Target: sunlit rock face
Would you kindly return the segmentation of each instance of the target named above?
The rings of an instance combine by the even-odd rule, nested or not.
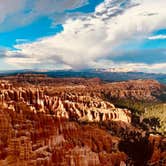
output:
[[[35,112],[40,111],[38,112],[52,113],[52,115],[58,118],[62,118],[71,119],[75,118],[79,121],[83,121],[96,122],[109,120],[120,121],[118,120],[123,121],[127,123],[131,123],[131,118],[130,111],[126,109],[114,108],[116,107],[112,104],[108,102],[104,101],[99,98],[93,98],[89,96],[78,95],[76,94],[68,93],[61,95],[53,96],[49,96],[44,94],[43,90],[34,88],[12,88],[12,86],[6,86],[4,85],[0,87],[7,87],[1,90],[0,100],[1,104],[16,111],[17,108],[13,107],[15,106],[14,102],[22,102],[31,108],[29,109]]]
[[[79,123],[88,122],[121,121],[130,124],[131,118],[130,110],[117,108],[112,104],[103,100],[97,96],[93,97],[86,93],[63,92],[64,89],[55,94],[48,93],[48,87],[35,87],[31,85],[26,86],[15,86],[7,81],[0,81],[0,147],[1,151],[0,156],[0,165],[4,166],[13,165],[44,165],[49,166],[53,165],[86,166],[101,166],[104,159],[103,151],[107,155],[112,153],[112,136],[104,130],[100,129],[96,126],[87,126],[83,127]],[[125,162],[126,158],[122,158],[121,161]]]
[[[121,109],[117,108],[116,109],[114,105],[96,98],[96,99],[90,98],[92,97],[83,96],[70,96],[70,94],[68,94],[68,100],[63,100],[59,97],[50,97],[50,98],[46,96],[43,103],[45,103],[44,107],[49,108],[51,108],[50,109],[56,117],[61,118],[61,117],[69,119],[78,119],[79,121],[83,121],[96,122],[108,120],[116,120],[116,121],[120,120],[125,122],[130,123],[131,119],[130,111],[126,109]],[[84,101],[84,98],[88,97],[88,100]]]
[[[126,83],[108,84],[101,84],[100,80],[96,79],[89,80],[87,81],[83,79],[62,79],[55,80],[43,77],[37,80],[28,76],[31,83],[25,81],[26,78],[22,78],[21,83],[19,83],[14,79],[10,80],[1,80],[0,83],[0,166],[85,166],[124,166],[128,164],[128,155],[132,155],[133,148],[129,146],[131,153],[128,154],[124,151],[126,150],[122,145],[122,150],[119,149],[120,142],[126,137],[130,146],[133,143],[133,137],[137,137],[138,144],[141,137],[141,131],[132,126],[131,122],[132,118],[131,111],[127,109],[117,108],[105,98],[105,95],[118,97],[122,98],[131,96],[140,98],[142,94],[147,95],[148,93],[151,97],[151,89],[144,93],[144,90],[139,91],[133,90],[130,93],[131,85],[129,88]],[[156,161],[155,154],[158,150],[158,146],[154,152],[150,151],[152,156],[149,157],[150,161]],[[164,156],[165,150],[162,149],[158,160]],[[142,82],[138,82],[138,87],[142,86]],[[160,140],[161,144],[165,145],[164,141]],[[122,90],[116,91],[117,86]],[[148,146],[151,151],[151,145],[149,142]],[[133,89],[137,88],[137,84],[135,84]],[[36,81],[41,83],[36,85]],[[157,90],[153,86],[152,89]]]

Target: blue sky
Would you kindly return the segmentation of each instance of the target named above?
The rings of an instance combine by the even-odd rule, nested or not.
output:
[[[31,42],[43,37],[48,36],[54,35],[62,31],[63,30],[63,26],[60,24],[57,25],[51,28],[52,20],[46,17],[43,17],[36,20],[30,24],[29,24],[26,26],[14,29],[6,32],[2,32],[1,35],[0,39],[1,47],[6,47],[13,48],[14,45],[22,41],[20,40],[23,39],[22,43],[23,42],[27,40],[27,42]]]
[[[0,3],[0,64],[1,62],[0,70],[29,69],[71,69],[94,68],[102,67],[103,68],[130,68],[137,71],[154,72],[162,72],[166,73],[166,12],[164,6],[166,4],[165,0],[160,0],[153,2],[149,0],[61,0],[38,0],[34,1],[30,0],[7,0]]]

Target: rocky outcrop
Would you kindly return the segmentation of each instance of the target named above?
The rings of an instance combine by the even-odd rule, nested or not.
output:
[[[126,99],[140,101],[158,101],[160,100],[165,101],[166,99],[166,86],[161,84],[158,82],[154,80],[141,80],[143,79],[119,82],[107,83],[103,82],[98,78],[84,79],[86,78],[55,78],[47,77],[46,75],[36,74],[20,74],[15,76],[5,77],[2,79],[9,80],[15,85],[19,85],[23,86],[31,84],[35,85],[56,87],[55,89],[57,89],[57,87],[63,88],[64,88],[64,91],[73,91],[77,92],[76,91],[80,93],[84,92],[95,96],[103,96],[103,95],[108,99]]]
[[[32,165],[37,166],[41,165],[48,166],[104,166],[124,166],[130,162],[127,160],[132,160],[132,163],[139,161],[136,154],[146,154],[148,156],[146,160],[150,159],[148,163],[164,161],[165,149],[163,149],[165,142],[161,141],[156,146],[155,150],[150,146],[150,153],[144,149],[153,143],[153,140],[145,138],[143,139],[143,132],[131,125],[131,112],[127,109],[117,108],[102,96],[110,95],[115,97],[126,97],[133,96],[133,98],[140,97],[143,93],[151,95],[148,91],[152,91],[153,86],[146,92],[144,92],[149,86],[136,93],[136,89],[140,89],[141,80],[138,88],[136,83],[133,87],[125,85],[125,83],[117,83],[117,85],[103,84],[97,79],[89,80],[88,84],[84,79],[72,79],[72,83],[69,79],[58,79],[56,83],[51,78],[47,84],[47,78],[41,75],[37,81],[38,85],[35,85],[36,81],[30,76],[27,77],[31,81],[27,83],[26,78],[19,76],[20,84],[16,81],[1,80],[0,83],[0,165],[5,166],[30,166]],[[140,140],[146,140],[144,145]],[[135,153],[133,146],[137,148]],[[116,89],[119,85],[119,91]],[[65,83],[66,81],[71,83]],[[39,83],[41,80],[42,84]]]
[[[75,165],[80,166],[99,166],[100,164],[99,155],[97,153],[90,151],[92,150],[88,147],[80,147],[76,146],[76,147],[69,151],[67,155],[66,153],[66,158],[68,165],[75,166]]]
[[[125,109],[115,108],[115,106],[114,105],[99,98],[93,98],[89,96],[78,95],[76,94],[68,93],[61,95],[53,96],[49,96],[44,94],[44,91],[39,88],[35,89],[36,88],[12,88],[12,86],[8,86],[10,87],[3,85],[5,86],[0,92],[0,102],[3,105],[16,111],[15,102],[22,102],[28,106],[30,110],[31,110],[35,112],[39,111],[41,112],[50,113],[57,118],[76,119],[80,121],[98,122],[101,121],[112,120],[119,121],[117,120],[123,121],[127,123],[131,123],[131,114],[129,110]]]
[[[158,100],[157,97],[164,93],[166,91],[165,86],[154,80],[130,80],[132,81],[128,81],[116,83],[110,83],[103,85],[103,89],[108,98],[125,99],[127,99],[139,101],[154,101]]]
[[[76,165],[80,166],[84,165],[91,166],[101,166],[102,164],[101,160],[102,152],[110,154],[112,153],[112,136],[104,130],[100,129],[96,126],[88,126],[90,125],[83,126],[79,124],[86,122],[92,122],[115,121],[121,121],[130,124],[131,118],[130,110],[117,108],[112,104],[103,100],[98,97],[92,97],[88,94],[67,92],[63,93],[62,90],[54,95],[50,95],[47,90],[48,87],[35,87],[31,85],[25,87],[12,85],[7,81],[0,81],[0,147],[1,151],[0,156],[0,165],[4,166],[11,165],[44,165],[48,166],[65,165],[73,166]],[[121,160],[125,162],[125,158]]]

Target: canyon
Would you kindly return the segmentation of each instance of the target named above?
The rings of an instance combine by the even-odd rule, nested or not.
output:
[[[104,82],[97,78],[88,79],[80,78],[51,78],[44,75],[38,75],[28,74],[26,75],[20,75],[1,78],[0,83],[0,165],[5,166],[56,166],[118,166],[133,165],[140,166],[159,163],[164,166],[166,163],[166,142],[163,136],[150,135],[141,129],[136,127],[132,123],[132,110],[125,108],[119,108],[109,101],[112,99],[131,99],[137,101],[143,100],[150,101],[159,101],[161,94],[165,96],[165,86],[153,80],[136,80],[124,82],[110,83]]]

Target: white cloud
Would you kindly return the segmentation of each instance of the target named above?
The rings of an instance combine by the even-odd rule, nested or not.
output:
[[[0,29],[1,33],[3,31],[9,30],[13,28],[23,26],[30,23],[36,19],[42,16],[54,16],[55,13],[60,13],[64,15],[64,11],[67,10],[76,8],[84,5],[88,3],[88,0],[34,0],[0,0]]]
[[[148,65],[150,64],[138,63],[130,63],[126,64],[120,64],[126,67],[127,68],[131,69],[135,71],[140,71],[147,72],[152,73],[150,72],[159,73],[166,73],[165,71],[166,65],[166,63],[159,63]]]
[[[156,36],[151,36],[147,38],[150,40],[161,40],[166,39],[166,35],[154,35]]]
[[[126,67],[127,68],[131,69],[135,71],[139,71],[151,73],[153,72],[154,73],[166,73],[165,68],[166,70],[166,63],[159,63],[148,65],[150,64],[138,63],[129,63],[127,64],[121,64],[121,65]]]
[[[131,40],[141,40],[148,36],[152,31],[161,28],[166,27],[166,9],[165,11],[166,1],[164,0],[153,1],[149,0],[131,0],[131,2],[126,4],[124,8],[121,7],[121,4],[126,1],[118,1],[106,0],[98,6],[93,14],[85,15],[80,15],[75,18],[69,18],[64,24],[64,31],[57,35],[41,39],[35,42],[30,43],[26,44],[19,44],[15,46],[18,50],[16,51],[9,51],[6,53],[7,57],[6,60],[9,61],[13,56],[16,57],[22,55],[28,58],[33,58],[42,64],[45,64],[46,66],[59,63],[63,65],[67,65],[73,68],[91,67],[94,62],[99,59],[109,56],[111,60],[111,53],[117,50],[116,49],[119,45],[124,44]],[[17,61],[13,61],[13,63],[11,59],[10,63],[17,64]]]
[[[13,15],[11,14],[19,12],[25,7],[26,1],[26,0],[0,0],[0,23],[2,23],[6,18],[8,16]]]
[[[18,68],[21,64],[21,66],[24,65],[26,67],[34,65],[32,64],[36,64],[40,63],[37,59],[33,58],[16,58],[15,57],[7,59],[8,64],[9,63],[13,63],[17,65],[18,65]]]
[[[93,68],[103,68],[103,65],[105,69],[106,67],[106,69],[111,67],[111,68],[124,69],[124,71],[137,71],[141,72],[156,73],[166,73],[165,68],[166,70],[166,63],[159,63],[153,64],[137,63],[126,63],[128,62],[120,63],[114,63],[113,61],[109,60],[108,60],[104,59],[106,60],[101,60],[94,62],[91,64]]]
[[[56,13],[64,11],[64,10],[77,8],[89,2],[86,0],[38,0],[34,2],[34,7],[32,7],[32,10],[34,10],[34,12],[45,14],[52,13],[56,12]]]

